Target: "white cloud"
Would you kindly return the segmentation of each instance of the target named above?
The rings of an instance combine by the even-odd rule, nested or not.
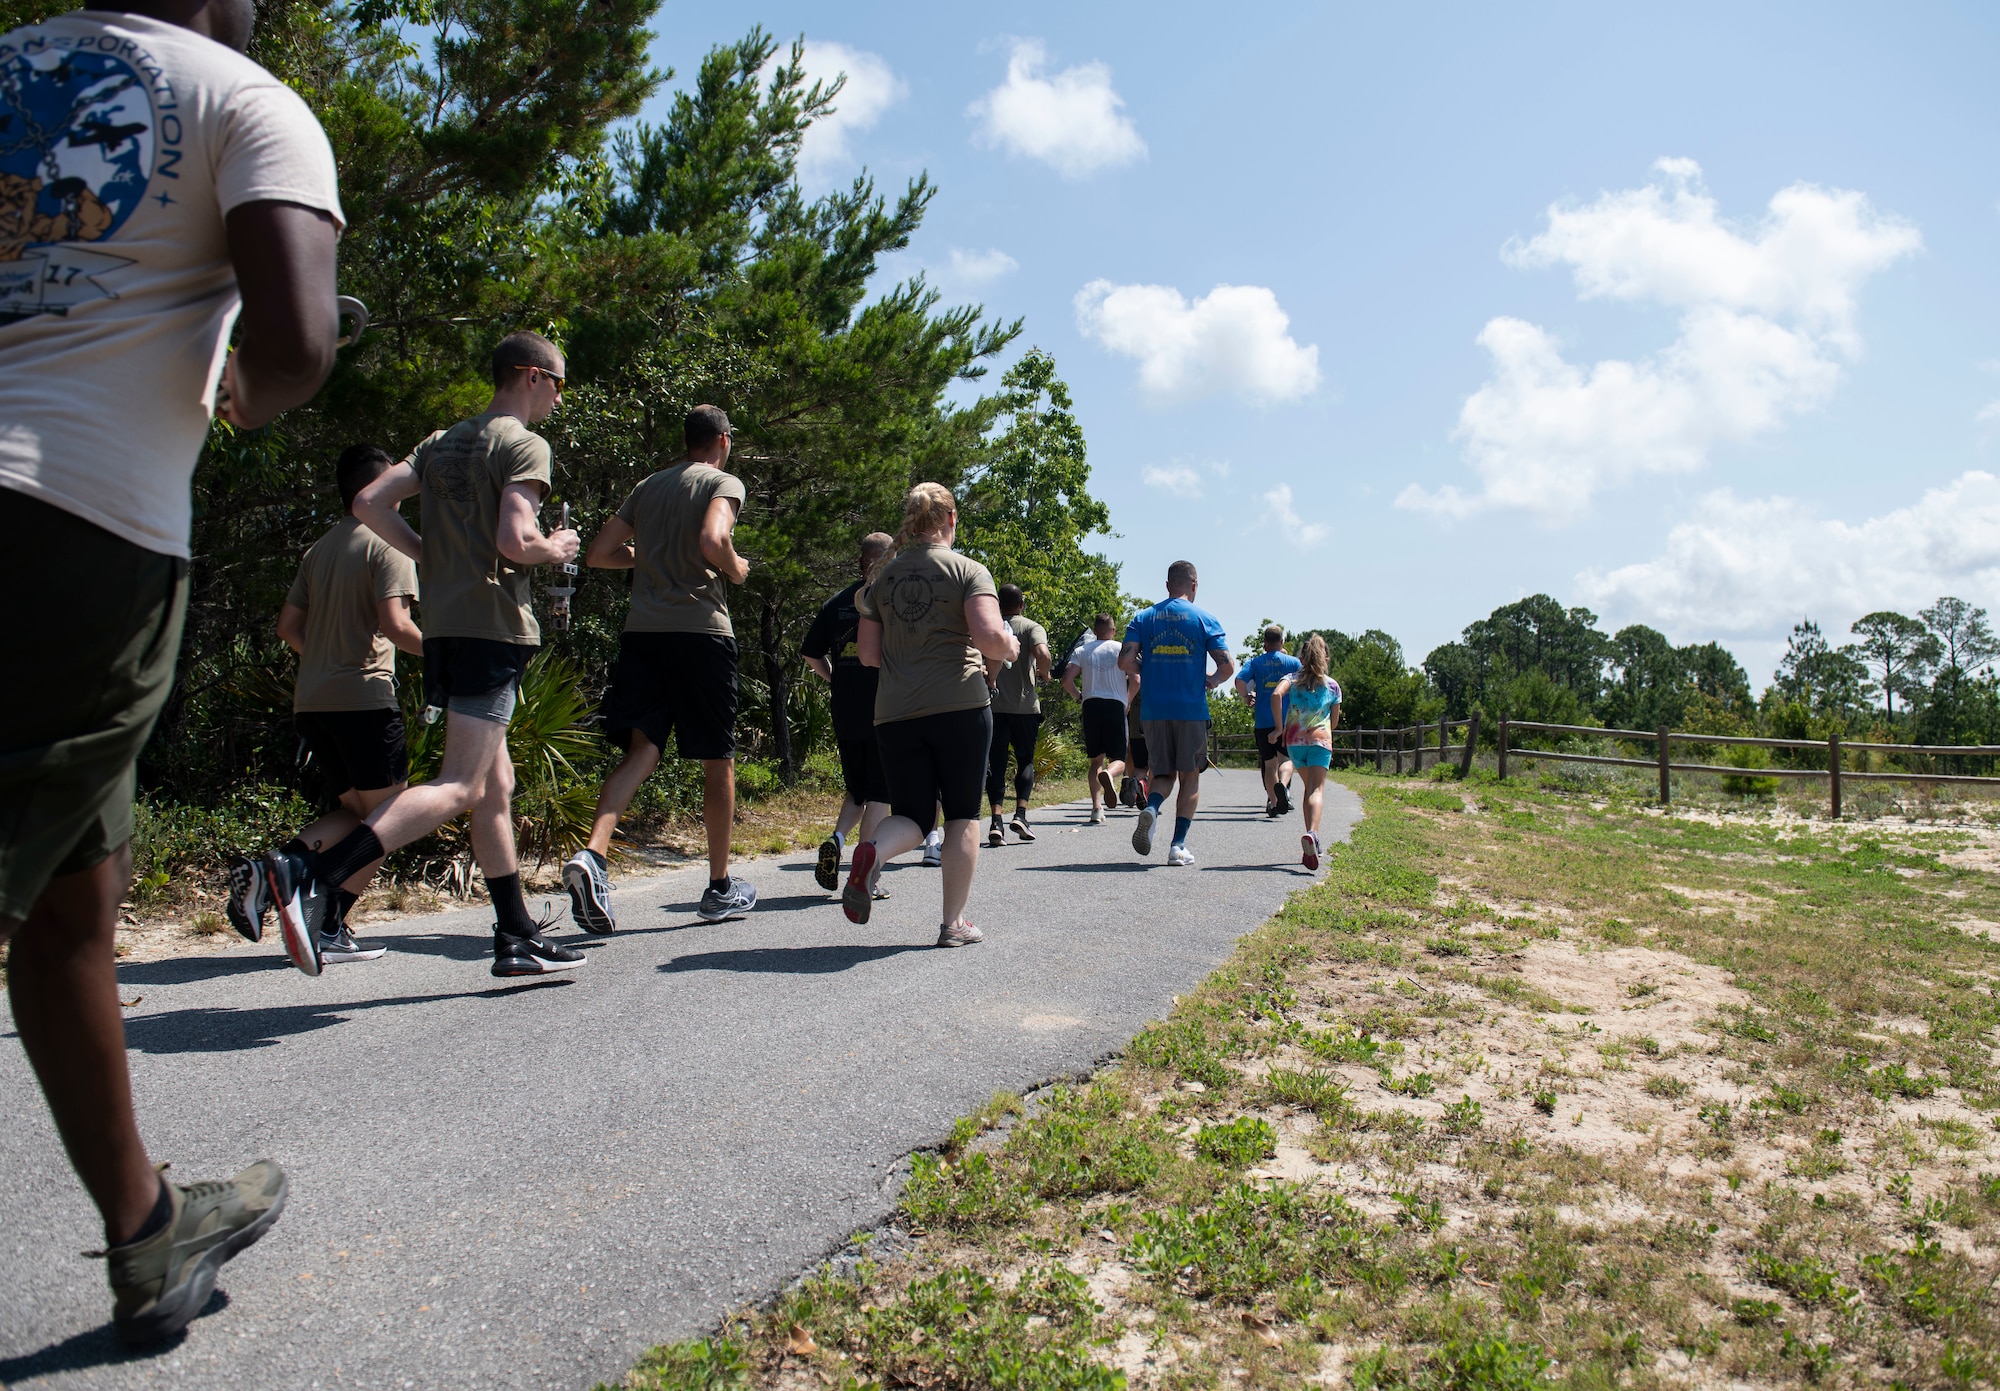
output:
[[[1792,497],[1743,499],[1723,488],[1700,502],[1697,519],[1673,527],[1660,556],[1604,573],[1589,570],[1577,578],[1584,600],[1592,606],[1668,629],[1701,635],[1769,633],[1810,613],[1833,633],[1867,612],[1888,608],[1911,612],[1946,594],[2000,608],[2000,477],[1972,470],[1942,487],[1930,489],[1912,504],[1854,524],[1821,517]]]
[[[949,284],[971,288],[986,285],[1018,269],[1018,262],[1005,252],[992,248],[982,251],[972,251],[955,247],[949,252],[949,263],[942,274]]]
[[[1299,345],[1289,334],[1289,320],[1270,288],[1220,285],[1191,303],[1172,286],[1118,285],[1099,278],[1082,287],[1074,299],[1079,331],[1112,351],[1139,360],[1141,389],[1157,400],[1184,400],[1226,391],[1263,404],[1294,400],[1311,393],[1320,382],[1317,345]]]
[[[1569,265],[1581,297],[1659,304],[1683,311],[1677,339],[1655,357],[1573,365],[1545,329],[1515,318],[1494,318],[1478,337],[1493,362],[1493,376],[1465,401],[1455,433],[1480,484],[1478,491],[1408,486],[1397,505],[1459,517],[1492,506],[1520,507],[1557,522],[1580,515],[1603,486],[1644,474],[1693,472],[1705,466],[1714,447],[1753,439],[1826,402],[1861,345],[1854,323],[1857,291],[1866,279],[1922,245],[1914,226],[1874,211],[1863,194],[1798,183],[1775,194],[1761,223],[1742,230],[1725,223],[1691,160],[1661,160],[1653,183],[1578,206],[1553,205],[1543,234],[1505,248],[1505,259],[1519,267]]]
[[[884,113],[907,96],[908,88],[881,56],[831,41],[806,40],[802,60],[808,87],[815,81],[830,84],[844,73],[847,81],[833,101],[834,113],[814,122],[806,131],[799,158],[799,178],[808,187],[831,183],[860,162],[853,145],[854,136],[875,126]]]
[[[1047,163],[1072,180],[1143,158],[1148,149],[1129,119],[1122,114],[1123,100],[1112,87],[1110,68],[1101,62],[1083,63],[1046,77],[1041,74],[1049,59],[1046,47],[1038,40],[1019,40],[1012,44],[1006,81],[970,105],[967,113],[979,124],[974,137],[981,143]]]
[[[1205,487],[1201,476],[1195,469],[1182,465],[1167,466],[1148,466],[1143,470],[1142,480],[1148,486],[1162,489],[1177,496],[1190,499],[1198,499],[1204,497]]]
[[[1329,533],[1329,527],[1323,523],[1306,523],[1295,510],[1292,491],[1288,484],[1282,484],[1263,494],[1267,519],[1292,546],[1301,549],[1310,549],[1324,540]]]

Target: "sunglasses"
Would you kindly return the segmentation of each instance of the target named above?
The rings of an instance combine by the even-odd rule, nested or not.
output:
[[[550,372],[546,369],[534,365],[522,364],[517,364],[515,370],[539,372],[553,382],[559,393],[564,387],[567,377]]]

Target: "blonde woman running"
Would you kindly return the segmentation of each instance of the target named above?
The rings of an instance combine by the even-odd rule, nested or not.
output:
[[[1305,830],[1301,837],[1302,865],[1310,871],[1318,870],[1322,847],[1319,838],[1323,809],[1324,786],[1331,763],[1331,733],[1339,723],[1342,694],[1338,683],[1328,675],[1328,651],[1323,638],[1316,634],[1308,638],[1299,656],[1300,670],[1279,680],[1271,695],[1270,725],[1281,730],[1289,759],[1302,778],[1305,790],[1303,811]]]
[[[881,669],[873,713],[891,812],[853,851],[842,904],[848,920],[864,925],[869,919],[875,879],[883,863],[926,842],[942,806],[943,908],[938,947],[961,947],[982,941],[981,931],[963,919],[978,855],[977,825],[993,730],[986,671],[1021,656],[1020,642],[1000,613],[996,587],[987,568],[952,550],[957,518],[953,494],[937,483],[920,483],[907,494],[900,549],[856,595],[858,657],[863,665]]]

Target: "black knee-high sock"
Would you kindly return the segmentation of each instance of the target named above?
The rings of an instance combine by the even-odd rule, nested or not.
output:
[[[340,841],[321,852],[318,857],[318,874],[323,882],[339,885],[384,856],[384,848],[371,827],[363,824]]]
[[[485,881],[496,915],[496,930],[513,936],[530,937],[535,936],[535,928],[527,913],[521,887],[520,877],[518,872],[502,876],[486,876]]]

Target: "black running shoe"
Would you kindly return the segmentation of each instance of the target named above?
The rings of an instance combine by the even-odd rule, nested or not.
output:
[[[1031,843],[1036,837],[1029,825],[1026,813],[1017,811],[1008,826],[1020,840]]]
[[[319,945],[322,936],[339,928],[333,886],[320,882],[303,857],[281,849],[267,852],[263,861],[271,904],[276,910],[287,955],[304,974],[316,977],[322,972]]]
[[[831,835],[819,847],[815,871],[816,882],[823,889],[832,891],[839,888],[839,874],[842,852],[842,842]]]
[[[1277,807],[1277,815],[1281,816],[1289,814],[1293,808],[1288,784],[1279,784],[1276,789]]]
[[[595,935],[609,935],[615,931],[615,919],[611,908],[608,876],[602,863],[589,850],[580,850],[563,865],[562,879],[571,899],[572,917],[576,924]]]
[[[499,977],[531,976],[573,969],[585,964],[587,958],[581,953],[557,943],[551,942],[539,934],[523,937],[500,932],[497,927],[494,936],[494,959],[490,974]]]
[[[987,834],[986,844],[990,848],[996,848],[1005,844],[1006,836],[1005,831],[1001,817],[995,813],[991,818]]]
[[[253,943],[261,942],[264,914],[271,906],[266,871],[261,860],[239,855],[230,860],[227,879],[228,889],[225,911],[229,924],[246,940]]]

